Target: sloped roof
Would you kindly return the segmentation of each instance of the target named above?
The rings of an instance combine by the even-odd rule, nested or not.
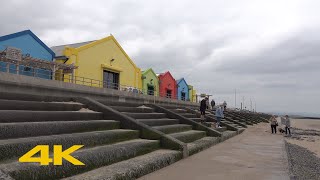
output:
[[[0,37],[0,41],[4,41],[6,40],[15,38],[21,36],[25,35],[29,35],[44,48],[53,56],[51,57],[55,57],[55,53],[46,45],[30,30],[23,30],[25,31],[18,32],[11,34],[3,36]]]
[[[93,41],[89,41],[77,43],[69,44],[62,45],[56,46],[51,47],[51,49],[55,52],[56,56],[63,56],[63,50],[64,50],[66,46],[74,48],[77,48],[90,43],[95,41],[94,39]]]
[[[113,35],[111,35],[104,38],[98,40],[85,42],[81,43],[75,43],[78,44],[78,47],[72,47],[75,48],[79,51],[83,51],[83,50],[87,49],[104,42],[111,40],[117,45],[122,52],[127,58],[132,65],[140,71],[140,67],[139,69],[136,65],[124,50],[118,42]],[[67,45],[63,45],[62,50],[64,46],[69,46]],[[52,48],[54,48],[53,46]],[[58,54],[57,56],[59,56]]]
[[[175,79],[169,71],[165,71],[167,72],[161,73],[157,76],[159,77],[160,76],[164,76],[168,74],[170,77],[171,75],[171,78],[175,80]]]
[[[176,81],[178,85],[181,81],[185,81],[184,82],[188,87],[188,85],[184,78],[182,78]]]
[[[156,75],[152,68],[150,68],[144,71],[142,71],[142,75],[144,75],[148,73],[149,72],[151,72],[154,76],[158,78],[157,73]]]

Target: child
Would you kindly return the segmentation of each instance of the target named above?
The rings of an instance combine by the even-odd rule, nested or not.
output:
[[[222,128],[220,125],[221,119],[224,118],[223,109],[223,107],[222,106],[218,106],[218,108],[217,108],[215,113],[217,124],[216,122],[217,128]]]

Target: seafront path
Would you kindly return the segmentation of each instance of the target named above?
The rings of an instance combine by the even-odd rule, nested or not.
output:
[[[289,180],[288,165],[283,136],[279,134],[270,134],[270,125],[266,123],[261,123],[245,129],[245,132],[226,141],[197,154],[182,160],[167,167],[150,174],[142,177],[140,180],[175,180],[179,179],[188,180],[207,180],[211,179],[236,180],[272,180]]]

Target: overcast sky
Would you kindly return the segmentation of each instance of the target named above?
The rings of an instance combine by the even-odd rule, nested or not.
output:
[[[250,98],[253,105],[256,103],[258,111],[308,112],[319,113],[320,101],[320,20],[320,0],[245,0],[237,1],[233,0],[183,1],[164,0],[160,1],[144,0],[93,0],[87,1],[67,0],[11,0],[1,4],[0,16],[2,20],[0,31],[0,36],[27,29],[30,29],[37,35],[49,46],[99,39],[113,34],[136,64],[143,69],[151,67],[158,73],[170,70],[176,79],[184,77],[188,83],[195,86],[199,93],[208,93],[214,95],[214,99],[219,102],[226,100],[231,107],[235,105],[234,92],[237,88],[237,107],[244,97],[246,106],[250,109]]]

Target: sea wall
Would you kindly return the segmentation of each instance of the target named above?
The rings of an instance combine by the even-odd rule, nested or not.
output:
[[[152,103],[159,104],[165,104],[189,106],[199,106],[195,103],[160,97],[139,94],[111,89],[91,87],[72,83],[68,83],[60,81],[43,79],[20,75],[12,74],[4,72],[0,72],[0,93],[8,93],[36,95],[50,96],[67,97],[88,97],[96,99],[107,99],[111,101],[134,102]]]

